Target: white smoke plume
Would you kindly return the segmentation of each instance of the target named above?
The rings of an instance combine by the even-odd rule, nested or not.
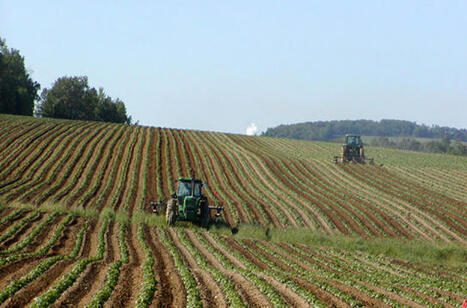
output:
[[[246,135],[251,136],[253,136],[257,134],[258,130],[258,128],[256,124],[255,123],[251,123],[246,129]]]

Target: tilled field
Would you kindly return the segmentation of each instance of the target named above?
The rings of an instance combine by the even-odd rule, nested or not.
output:
[[[230,225],[260,224],[265,227],[311,229],[327,235],[351,235],[369,239],[384,237],[433,240],[466,244],[467,226],[467,158],[394,151],[374,150],[376,163],[384,162],[385,166],[335,165],[330,162],[340,145],[204,132],[76,121],[42,120],[1,115],[0,120],[0,196],[3,205],[0,210],[0,304],[6,307],[31,306],[178,306],[311,306],[459,306],[467,293],[465,269],[421,264],[363,252],[220,235],[195,228],[166,228],[161,224],[151,222],[149,203],[169,195],[178,176],[196,175],[206,182],[206,192],[210,202],[225,205],[223,217]],[[415,161],[412,167],[405,162]]]

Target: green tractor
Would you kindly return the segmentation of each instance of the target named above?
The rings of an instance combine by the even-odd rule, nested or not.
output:
[[[342,146],[342,151],[340,156],[334,156],[334,163],[339,163],[339,162],[343,163],[352,162],[357,163],[364,164],[368,161],[370,164],[374,164],[373,158],[366,158],[364,152],[364,145],[361,139],[361,135],[346,134],[344,143]]]
[[[177,220],[190,221],[200,224],[202,227],[207,228],[211,219],[211,212],[215,210],[215,218],[219,217],[223,207],[213,207],[208,205],[207,197],[201,193],[201,190],[204,185],[201,180],[193,177],[180,177],[178,180],[176,193],[172,194],[168,202],[162,201],[150,203],[153,209],[153,212],[158,213],[160,212],[160,207],[166,206],[166,221],[169,226],[173,226]]]

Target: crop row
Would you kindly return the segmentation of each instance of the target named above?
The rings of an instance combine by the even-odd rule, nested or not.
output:
[[[49,201],[102,209],[106,207],[118,208],[121,204],[128,209],[130,217],[136,209],[134,195],[137,191],[138,181],[142,176],[154,178],[146,184],[154,188],[145,198],[145,205],[152,198],[162,199],[172,190],[176,178],[194,173],[208,183],[206,193],[213,202],[222,202],[225,206],[225,218],[230,224],[245,223],[257,223],[279,227],[307,227],[326,233],[354,234],[365,237],[384,236],[413,236],[417,234],[431,239],[460,240],[467,230],[464,212],[465,202],[459,199],[459,192],[451,198],[417,183],[417,178],[398,177],[378,167],[347,166],[343,168],[324,163],[319,153],[332,151],[333,147],[327,144],[298,142],[302,148],[292,149],[294,141],[274,138],[252,138],[243,136],[201,132],[131,127],[85,122],[56,122],[45,122],[34,129],[34,124],[24,126],[25,136],[15,132],[20,140],[4,140],[13,145],[13,151],[0,150],[0,155],[4,155],[7,168],[2,170],[0,189],[3,199],[39,203]],[[155,162],[148,162],[149,154]],[[364,188],[357,192],[354,187]],[[387,181],[388,176],[395,180]],[[12,124],[6,121],[2,125]]]

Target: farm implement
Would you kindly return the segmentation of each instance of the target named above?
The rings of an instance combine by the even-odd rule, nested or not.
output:
[[[198,224],[205,228],[207,228],[210,222],[216,220],[219,216],[224,207],[214,206],[209,206],[207,197],[201,193],[201,190],[204,185],[201,180],[193,177],[179,177],[177,183],[177,188],[176,193],[173,193],[168,201],[163,200],[158,202],[150,202],[154,213],[158,214],[163,212],[165,207],[166,222],[169,226],[173,226],[177,220],[184,221],[190,221]]]
[[[350,162],[364,164],[367,162],[372,165],[374,164],[374,158],[366,158],[364,152],[364,145],[361,139],[361,135],[356,135],[346,134],[345,137],[344,143],[342,146],[342,151],[340,155],[333,158],[334,163],[345,163]]]

